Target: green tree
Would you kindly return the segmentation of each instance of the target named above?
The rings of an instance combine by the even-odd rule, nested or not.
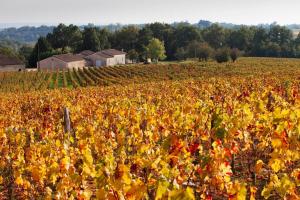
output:
[[[164,43],[159,40],[160,39],[154,38],[152,39],[151,39],[147,47],[147,52],[148,56],[156,62],[159,60],[162,60],[166,58],[165,51]]]
[[[67,26],[63,24],[59,24],[58,26],[54,28],[52,33],[50,33],[47,35],[47,39],[51,44],[53,48],[58,49],[62,49],[62,52],[65,52],[65,48],[70,47],[72,50],[73,51],[77,50],[82,43],[82,34],[80,30],[77,26],[70,24],[72,25]]]
[[[230,53],[228,48],[224,47],[225,48],[221,48],[217,50],[215,54],[215,58],[218,63],[228,62],[229,60]]]
[[[267,43],[269,42],[268,34],[267,30],[261,27],[258,27],[254,32],[253,41],[252,39],[252,44],[250,52],[250,55],[255,56],[266,56]]]
[[[177,49],[175,55],[176,59],[179,60],[186,60],[187,58],[188,53],[187,52],[185,48],[181,47]]]
[[[123,49],[124,51],[128,51],[132,49],[136,49],[138,40],[139,29],[135,26],[127,26],[118,31],[115,32],[114,35],[112,43],[112,47],[120,50]]]
[[[226,45],[226,33],[225,29],[220,26],[217,24],[212,24],[212,25],[202,31],[203,36],[204,40],[205,41],[212,47],[216,49],[223,47]]]
[[[228,46],[231,48],[237,48],[243,51],[245,51],[249,49],[253,40],[254,34],[255,29],[251,27],[245,26],[241,26],[239,29],[229,32],[228,41]]]
[[[178,48],[183,47],[185,47],[190,44],[190,43],[195,41],[198,42],[202,41],[201,38],[201,36],[199,31],[197,28],[190,25],[178,25],[175,30],[176,45]]]
[[[273,42],[269,42],[271,43],[268,43],[266,50],[266,56],[271,57],[280,57],[281,55],[281,48],[279,44]]]
[[[203,60],[207,61],[208,59],[211,55],[213,51],[213,48],[210,47],[208,43],[204,42],[205,43],[201,42],[193,41],[187,47],[188,57],[198,58],[199,60]]]
[[[28,45],[23,45],[19,50],[19,55],[20,55],[22,60],[25,61],[27,66],[28,66],[28,61],[33,50],[33,47]]]
[[[212,54],[213,52],[214,51],[212,47],[210,47],[208,43],[201,43],[198,50],[198,56],[199,60],[202,60],[207,61]]]
[[[146,26],[147,27],[145,27],[140,30],[139,29],[138,38],[137,44],[135,50],[141,55],[143,54],[144,50],[144,48],[148,45],[150,40],[153,38],[153,34],[150,28]]]
[[[133,49],[129,51],[128,51],[127,55],[126,55],[128,59],[129,59],[133,62],[137,62],[139,57],[139,55],[137,51]]]
[[[99,29],[97,30],[100,43],[100,48],[103,49],[109,49],[111,46],[110,39],[109,41],[111,34],[107,29]]]
[[[95,27],[85,27],[83,33],[83,39],[82,50],[87,50],[96,51],[94,52],[101,50],[101,45],[98,33],[97,32],[97,28]]]
[[[35,67],[37,66],[37,62],[42,59],[47,58],[46,54],[49,54],[49,52],[53,52],[53,49],[51,45],[45,37],[40,37],[35,45],[31,54],[28,59],[28,63],[29,67]]]
[[[0,54],[5,55],[11,57],[18,57],[17,51],[16,53],[12,48],[8,47],[0,47]]]

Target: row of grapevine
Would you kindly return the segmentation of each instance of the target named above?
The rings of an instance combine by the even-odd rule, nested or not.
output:
[[[208,76],[201,80],[197,79],[149,82],[140,84],[118,85],[111,87],[92,87],[75,90],[68,89],[10,93],[0,96],[0,199],[189,199],[299,199],[300,164],[300,94],[299,73],[291,74],[284,74],[284,79],[278,75],[255,77],[246,75],[214,77]],[[66,135],[62,122],[64,117],[63,113],[64,107],[70,108],[72,129],[70,135]],[[77,82],[82,73],[89,74],[86,70],[76,71],[67,72]],[[90,73],[102,71],[98,69],[88,69]],[[169,70],[167,65],[162,69]]]
[[[127,65],[96,68],[92,67],[87,68],[58,71],[26,72],[12,72],[0,73],[0,92],[29,91],[41,89],[42,90],[47,88],[50,89],[67,87],[68,88],[73,88],[91,86],[107,86],[116,84],[127,85],[133,83],[140,83],[172,80],[195,79],[203,79],[204,77],[243,76],[259,76],[257,75],[267,76],[281,74],[283,79],[291,74],[297,73],[298,67],[297,60],[292,60],[284,61],[283,63],[288,63],[289,69],[283,72],[279,70],[282,68],[282,58],[278,60],[266,59],[257,59],[255,65],[252,58],[244,58],[239,61],[239,63],[233,63],[217,64],[213,62],[194,62],[180,64],[176,63],[152,65]]]

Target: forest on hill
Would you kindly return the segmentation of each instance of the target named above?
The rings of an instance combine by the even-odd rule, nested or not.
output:
[[[38,27],[39,33],[34,37],[28,36],[25,40],[20,39],[16,46],[14,42],[8,42],[12,37],[7,38],[7,33],[5,38],[1,37],[4,32],[9,30],[0,31],[0,52],[8,52],[21,58],[26,61],[28,66],[35,67],[37,61],[48,57],[55,54],[70,53],[76,53],[85,50],[90,50],[97,51],[108,48],[113,48],[130,52],[129,56],[137,60],[142,61],[146,59],[147,55],[146,47],[153,38],[160,40],[163,44],[165,49],[166,60],[181,60],[192,57],[200,57],[204,54],[210,54],[221,49],[238,49],[244,56],[267,57],[290,57],[295,58],[300,57],[300,37],[287,26],[281,26],[275,23],[269,25],[251,26],[220,23],[220,24],[202,20],[196,24],[190,24],[186,22],[169,24],[161,23],[157,23],[137,25],[121,25],[97,26],[90,24],[87,26],[81,26],[60,24],[55,27]],[[15,30],[22,30],[30,35],[30,27]],[[1,39],[6,42],[9,45],[1,45]],[[289,27],[297,28],[296,24]],[[30,41],[30,42],[24,45],[24,41]],[[18,37],[17,33],[14,37]],[[24,33],[23,37],[27,36]]]

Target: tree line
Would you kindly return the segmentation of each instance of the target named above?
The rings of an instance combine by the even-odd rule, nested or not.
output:
[[[245,56],[268,57],[300,57],[300,35],[294,37],[293,32],[286,27],[274,24],[268,28],[255,26],[241,26],[231,29],[223,27],[217,24],[211,24],[207,27],[203,28],[196,27],[187,23],[180,23],[175,25],[160,23],[152,23],[141,27],[130,25],[115,31],[110,31],[106,29],[93,26],[87,26],[82,30],[79,26],[61,24],[53,28],[53,32],[47,34],[46,37],[40,37],[35,45],[29,54],[30,49],[22,49],[26,53],[25,57],[29,66],[35,67],[37,60],[45,58],[55,54],[68,53],[77,53],[83,50],[88,50],[97,51],[108,48],[113,48],[126,51],[130,57],[143,62],[149,55],[149,45],[155,43],[153,39],[160,41],[164,47],[163,54],[159,57],[169,60],[180,60],[190,58],[198,58],[201,60],[206,60],[210,57],[218,58],[224,53],[229,56],[239,52]]]

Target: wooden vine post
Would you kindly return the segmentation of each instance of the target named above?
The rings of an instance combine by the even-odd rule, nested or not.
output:
[[[68,143],[69,146],[71,143],[70,137],[72,136],[73,141],[72,142],[73,146],[77,146],[77,143],[75,131],[72,129],[71,118],[70,111],[66,106],[64,109],[64,138],[67,139]]]
[[[68,133],[68,138],[69,140],[69,135],[71,131],[71,125],[70,116],[70,112],[68,108],[64,108],[64,130],[67,135]]]

